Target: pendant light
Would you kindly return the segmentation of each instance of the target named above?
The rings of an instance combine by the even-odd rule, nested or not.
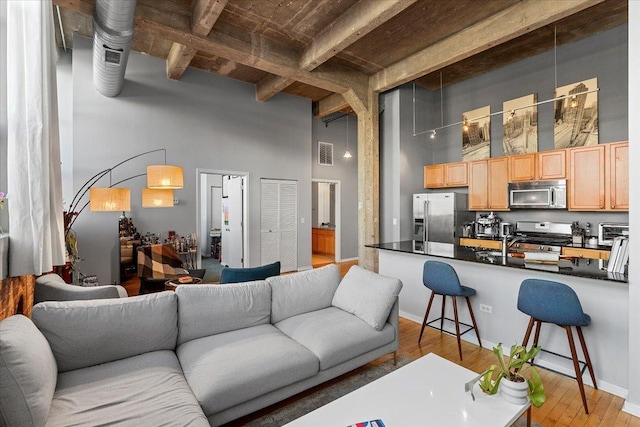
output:
[[[183,168],[179,166],[164,165],[153,165],[147,166],[147,187],[151,189],[179,189],[183,188]]]
[[[90,211],[130,211],[130,190],[126,188],[108,187],[110,188],[90,188]]]
[[[143,188],[142,191],[142,207],[149,208],[174,207],[174,193],[172,189],[157,189]]]
[[[352,155],[349,150],[349,116],[347,113],[347,127],[346,125],[347,131],[347,147],[345,152],[343,156],[345,158],[352,158]]]

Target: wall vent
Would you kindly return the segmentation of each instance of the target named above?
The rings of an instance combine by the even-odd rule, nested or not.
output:
[[[318,141],[318,165],[333,166],[333,143],[322,142]]]

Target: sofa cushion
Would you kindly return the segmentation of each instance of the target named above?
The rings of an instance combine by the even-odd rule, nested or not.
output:
[[[395,338],[395,329],[387,323],[381,331],[375,330],[359,318],[336,307],[330,307],[317,311],[298,315],[279,322],[275,326],[287,335],[313,352],[320,361],[320,369],[325,370],[353,358],[392,342]]]
[[[179,286],[176,290],[179,308],[178,317],[179,332],[178,344],[195,339],[238,329],[269,323],[271,307],[271,288],[267,282],[262,281],[223,285]]]
[[[177,353],[187,381],[207,416],[218,412],[298,381],[314,376],[318,371],[318,359],[306,348],[292,340],[269,323],[193,340],[183,344],[177,348]]]
[[[55,360],[48,342],[42,334],[28,318],[22,315],[15,315],[0,321],[0,425],[15,426],[43,426],[49,411],[56,384],[57,368]]]
[[[334,263],[320,268],[305,271],[266,279],[272,287],[272,305],[271,320],[274,324],[292,316],[325,308],[330,306],[340,279],[339,269]]]
[[[402,288],[402,282],[396,278],[386,277],[357,266],[352,266],[339,285],[333,298],[332,305],[355,315],[359,317],[376,330],[380,331],[384,326],[389,315],[391,309]]]
[[[46,427],[65,426],[129,425],[144,426],[209,426],[208,422],[183,376],[180,365],[174,352],[162,350],[90,367],[66,372],[59,375],[58,382]]]
[[[128,298],[80,301],[46,302],[36,304],[32,310],[32,319],[48,340],[57,363],[59,372],[87,367],[157,350],[175,350],[177,335],[177,297],[172,291],[153,294]]]

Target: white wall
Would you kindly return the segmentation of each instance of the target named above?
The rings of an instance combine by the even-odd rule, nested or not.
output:
[[[640,309],[640,275],[639,271],[640,253],[640,238],[630,239],[629,285],[629,395],[622,409],[640,417],[640,371],[637,364],[640,353]],[[628,71],[629,85],[629,93],[634,95],[629,97],[629,117],[637,117],[640,113],[640,100],[637,95],[640,94],[640,77],[638,73],[640,66],[640,1],[629,1],[629,41],[628,45],[629,59]],[[640,191],[637,187],[637,183],[640,182],[640,170],[633,165],[637,165],[636,160],[640,161],[640,127],[635,126],[629,126],[630,154],[630,173],[629,177],[630,187],[630,213],[629,217],[630,233],[634,236],[640,235]]]
[[[140,191],[146,184],[142,177],[125,183],[132,191],[132,210],[129,214],[141,232],[161,233],[164,239],[170,229],[183,236],[196,231],[196,169],[221,170],[241,170],[250,172],[248,208],[249,260],[256,265],[260,262],[259,178],[296,179],[301,189],[311,187],[311,101],[282,93],[265,103],[255,101],[255,86],[189,68],[180,82],[166,79],[164,60],[136,53],[130,54],[123,91],[117,98],[107,98],[97,93],[92,82],[92,44],[90,39],[75,37],[73,53],[73,125],[74,189],[78,188],[92,175],[138,153],[158,148],[167,148],[167,163],[184,166],[185,188],[174,192],[181,204],[169,209],[142,209],[140,205]],[[78,219],[74,228],[77,234],[80,256],[85,259],[79,266],[84,274],[96,274],[102,283],[114,282],[117,277],[117,213],[95,213],[86,210]],[[298,259],[300,269],[311,265],[311,232],[310,223],[311,209],[310,192],[299,191],[298,198],[299,228],[298,235]],[[144,172],[146,165],[164,162],[162,153],[154,153],[127,163],[113,172],[113,182]]]
[[[7,2],[0,1],[0,95],[0,125],[0,166],[0,191],[7,193],[7,170],[6,166],[8,137],[7,130],[7,100],[6,96],[7,90],[6,70],[7,64]],[[0,210],[0,227],[7,233],[9,224],[7,209]]]

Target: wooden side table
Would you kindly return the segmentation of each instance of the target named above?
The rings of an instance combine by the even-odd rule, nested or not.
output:
[[[179,282],[178,278],[170,280],[169,280],[165,282],[165,290],[174,291],[178,286],[183,285],[189,285],[200,284],[202,283],[202,279],[198,277],[187,276],[191,278],[191,282]]]

